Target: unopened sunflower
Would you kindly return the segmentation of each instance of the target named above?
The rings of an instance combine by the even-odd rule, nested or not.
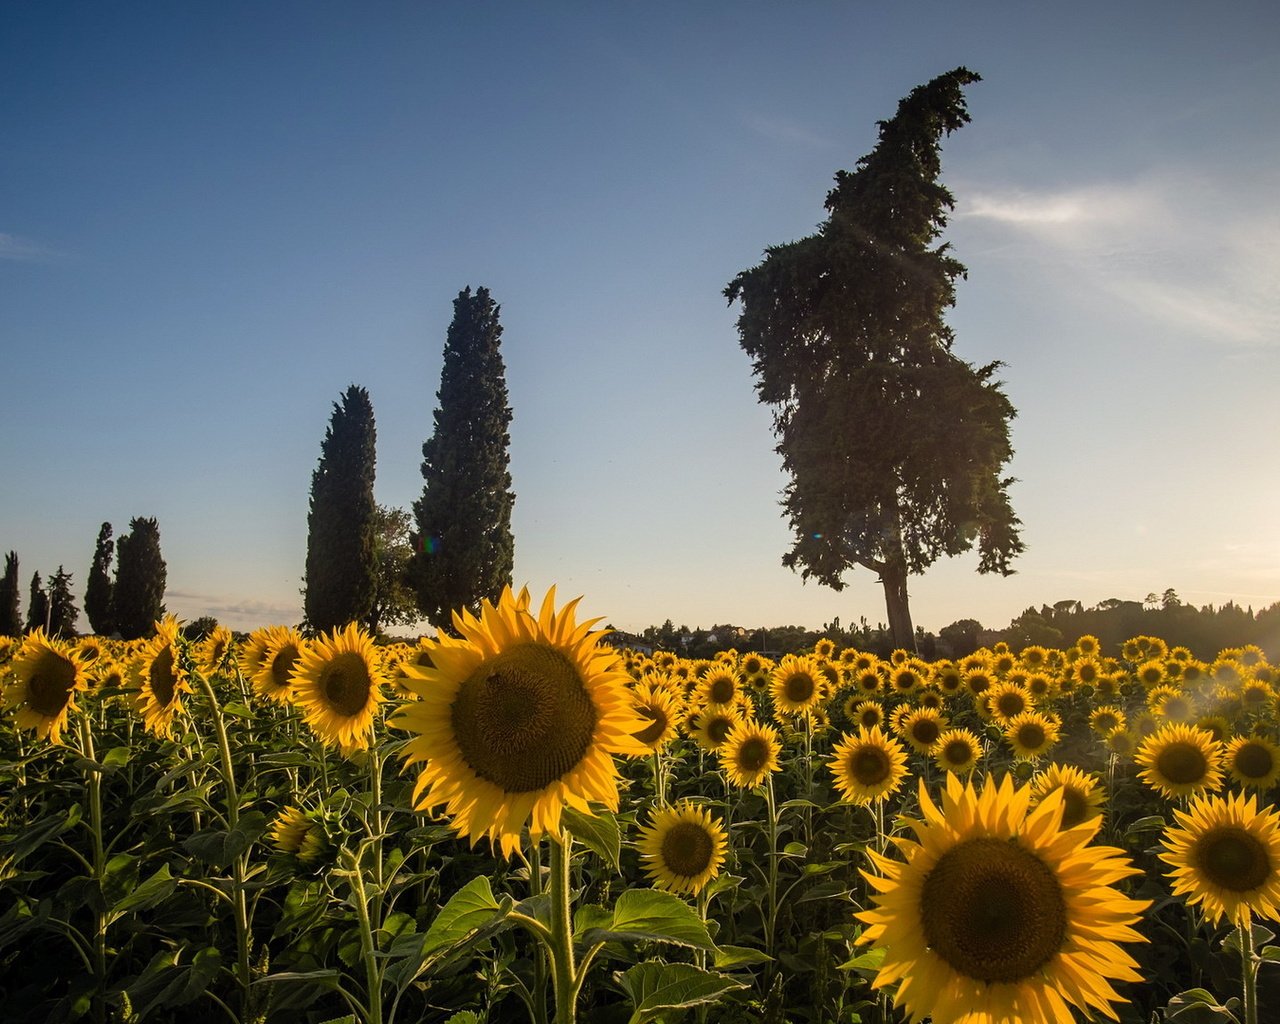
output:
[[[1111,986],[1111,980],[1142,981],[1135,962],[1118,944],[1144,940],[1132,927],[1150,902],[1129,899],[1109,884],[1136,872],[1118,848],[1088,846],[1097,829],[1097,823],[1061,830],[1062,798],[1055,793],[1030,810],[1030,787],[1015,788],[1009,775],[997,786],[989,777],[980,792],[949,774],[940,809],[921,782],[919,793],[922,820],[911,822],[916,840],[898,839],[906,863],[867,850],[876,872],[861,872],[877,892],[875,907],[855,914],[867,927],[857,941],[886,950],[873,988],[894,988],[894,1001],[914,1024],[930,1017],[934,1024],[1072,1021],[1071,1004],[1090,1016],[1096,1012],[1115,1018],[1113,1003],[1125,1001]]]
[[[590,630],[597,620],[576,623],[576,599],[557,612],[553,587],[534,616],[527,589],[514,596],[508,586],[495,605],[484,601],[478,617],[468,612],[455,612],[454,626],[461,638],[442,636],[433,655],[434,665],[406,681],[423,699],[401,709],[391,723],[414,734],[405,746],[406,766],[423,765],[414,789],[414,806],[420,810],[444,805],[455,831],[474,842],[484,835],[508,857],[518,848],[526,822],[531,836],[558,835],[564,805],[589,813],[591,800],[618,809],[618,773],[613,754],[644,755],[649,750],[634,737],[648,724],[633,708],[626,674],[613,651],[600,646],[601,633]]]

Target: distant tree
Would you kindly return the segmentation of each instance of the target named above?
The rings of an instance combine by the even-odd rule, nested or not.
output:
[[[406,509],[388,507],[377,504],[375,510],[375,547],[374,600],[366,621],[369,628],[375,635],[387,626],[404,625],[417,621],[420,616],[416,603],[416,596],[409,581],[408,570],[413,554],[411,542],[411,515]]]
[[[469,286],[454,300],[454,316],[447,333],[433,434],[423,445],[423,495],[413,504],[416,527],[411,575],[421,613],[438,629],[449,630],[454,609],[476,610],[483,599],[496,599],[512,577],[514,545],[510,522],[514,498],[508,466],[508,429],[511,419],[500,341],[499,307],[482,286],[473,295]]]
[[[76,625],[79,615],[79,611],[75,604],[71,588],[72,575],[65,572],[61,564],[50,582],[49,595],[49,622],[48,635],[66,638],[77,636]]]
[[[975,619],[968,618],[959,620],[941,628],[938,636],[950,649],[949,658],[961,658],[973,653],[979,646],[979,636],[983,629],[982,624]]]
[[[37,629],[48,629],[50,606],[48,596],[44,588],[40,573],[36,571],[31,579],[26,624],[26,631],[31,631]]]
[[[912,91],[879,127],[879,141],[852,173],[840,170],[825,203],[829,216],[814,235],[767,249],[763,263],[736,276],[724,291],[729,301],[743,304],[738,324],[741,346],[752,359],[759,402],[774,406],[774,430],[789,482],[782,501],[796,540],[782,563],[839,591],[846,571],[859,565],[879,575],[895,647],[911,648],[914,638],[907,591],[908,575],[921,573],[942,555],[955,556],[978,545],[980,572],[1010,573],[1009,563],[1023,548],[1002,469],[1012,456],[1008,424],[1016,412],[995,377],[1000,362],[975,367],[952,354],[953,335],[942,314],[955,301],[955,282],[966,270],[938,241],[955,199],[939,181],[941,137],[969,122],[962,88],[980,78],[962,66]]]
[[[376,511],[373,493],[376,455],[376,430],[372,405],[367,390],[352,383],[342,396],[341,404],[334,403],[330,424],[323,439],[320,460],[312,476],[304,593],[304,614],[308,626],[317,633],[368,619],[375,597]]]
[[[136,517],[131,520],[129,533],[120,537],[117,544],[117,559],[112,608],[116,631],[126,640],[147,636],[153,631],[154,625],[164,614],[163,597],[167,580],[167,567],[161,553],[157,519]]]
[[[203,640],[214,632],[219,626],[218,620],[212,616],[206,615],[199,617],[184,625],[181,630],[184,637],[189,641],[198,642]]]
[[[6,555],[4,576],[0,581],[0,636],[18,637],[23,632],[20,605],[19,567],[16,552],[11,551]]]
[[[115,544],[112,538],[112,525],[105,521],[100,528],[84,595],[84,610],[91,629],[98,635],[109,636],[116,631],[112,614],[112,587],[111,570]]]

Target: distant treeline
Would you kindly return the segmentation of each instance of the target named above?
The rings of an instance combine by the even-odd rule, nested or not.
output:
[[[1229,602],[1221,606],[1196,607],[1182,602],[1172,589],[1160,595],[1150,594],[1144,601],[1109,599],[1089,608],[1074,599],[1028,608],[1003,629],[989,629],[975,619],[961,619],[933,633],[916,628],[916,651],[925,658],[957,658],[1002,641],[1016,651],[1028,646],[1067,647],[1086,634],[1099,638],[1103,655],[1119,656],[1121,644],[1135,636],[1158,636],[1172,646],[1186,646],[1198,660],[1212,660],[1221,650],[1255,644],[1273,661],[1280,657],[1280,601],[1258,611]],[[894,647],[887,625],[870,626],[864,618],[857,626],[842,627],[838,618],[817,631],[798,626],[745,628],[721,623],[706,629],[677,626],[669,619],[661,625],[649,626],[641,634],[622,634],[615,638],[617,644],[671,650],[698,659],[726,649],[763,651],[772,654],[796,653],[811,648],[819,638],[828,637],[839,647],[853,647],[887,657]]]

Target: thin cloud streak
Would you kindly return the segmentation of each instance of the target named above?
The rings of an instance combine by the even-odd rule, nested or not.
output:
[[[21,237],[13,234],[0,232],[0,258],[17,262],[46,262],[59,258],[61,254],[53,250]]]

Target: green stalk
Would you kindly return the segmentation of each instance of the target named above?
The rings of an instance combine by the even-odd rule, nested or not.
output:
[[[93,876],[100,888],[104,876],[105,858],[101,788],[102,774],[99,769],[90,767],[86,770],[90,809],[90,827],[93,843]],[[96,918],[93,945],[93,970],[95,982],[95,994],[93,1002],[94,1018],[97,1024],[105,1024],[105,1016],[107,907],[101,904],[95,912]],[[79,716],[79,728],[84,758],[91,762],[96,761],[90,722],[87,716]]]
[[[534,960],[533,1001],[535,1011],[535,1024],[546,1024],[546,1000],[545,996],[547,980],[546,962],[543,957],[541,949]],[[543,882],[542,875],[541,838],[530,842],[530,893],[533,898],[541,895]]]
[[[1258,1011],[1256,977],[1258,964],[1255,957],[1250,916],[1246,909],[1239,922],[1241,963],[1243,996],[1243,1024],[1258,1024]]]
[[[553,991],[555,1003],[555,1024],[576,1024],[576,996],[579,988],[575,967],[572,928],[572,912],[570,894],[570,870],[572,837],[567,832],[551,837],[550,843],[551,859],[549,883],[551,925],[550,944]]]
[[[767,911],[767,917],[765,925],[765,953],[772,957],[778,907],[777,893],[778,885],[778,824],[772,772],[766,780],[766,793],[769,835],[768,861],[769,865],[769,881]],[[770,976],[774,961],[770,960]]]
[[[352,884],[360,927],[362,960],[365,968],[367,996],[366,1012],[368,1024],[382,1024],[381,978],[378,967],[375,946],[363,877],[362,857],[356,856],[351,870]]]
[[[248,852],[244,851],[235,857],[232,863],[233,875],[233,909],[235,921],[237,949],[236,975],[241,991],[242,1009],[246,1018],[249,1014],[251,977],[248,908],[245,888]],[[209,701],[223,769],[223,779],[226,789],[227,819],[229,831],[235,831],[239,822],[239,799],[229,741],[222,710],[210,682],[197,672],[195,676]]]

